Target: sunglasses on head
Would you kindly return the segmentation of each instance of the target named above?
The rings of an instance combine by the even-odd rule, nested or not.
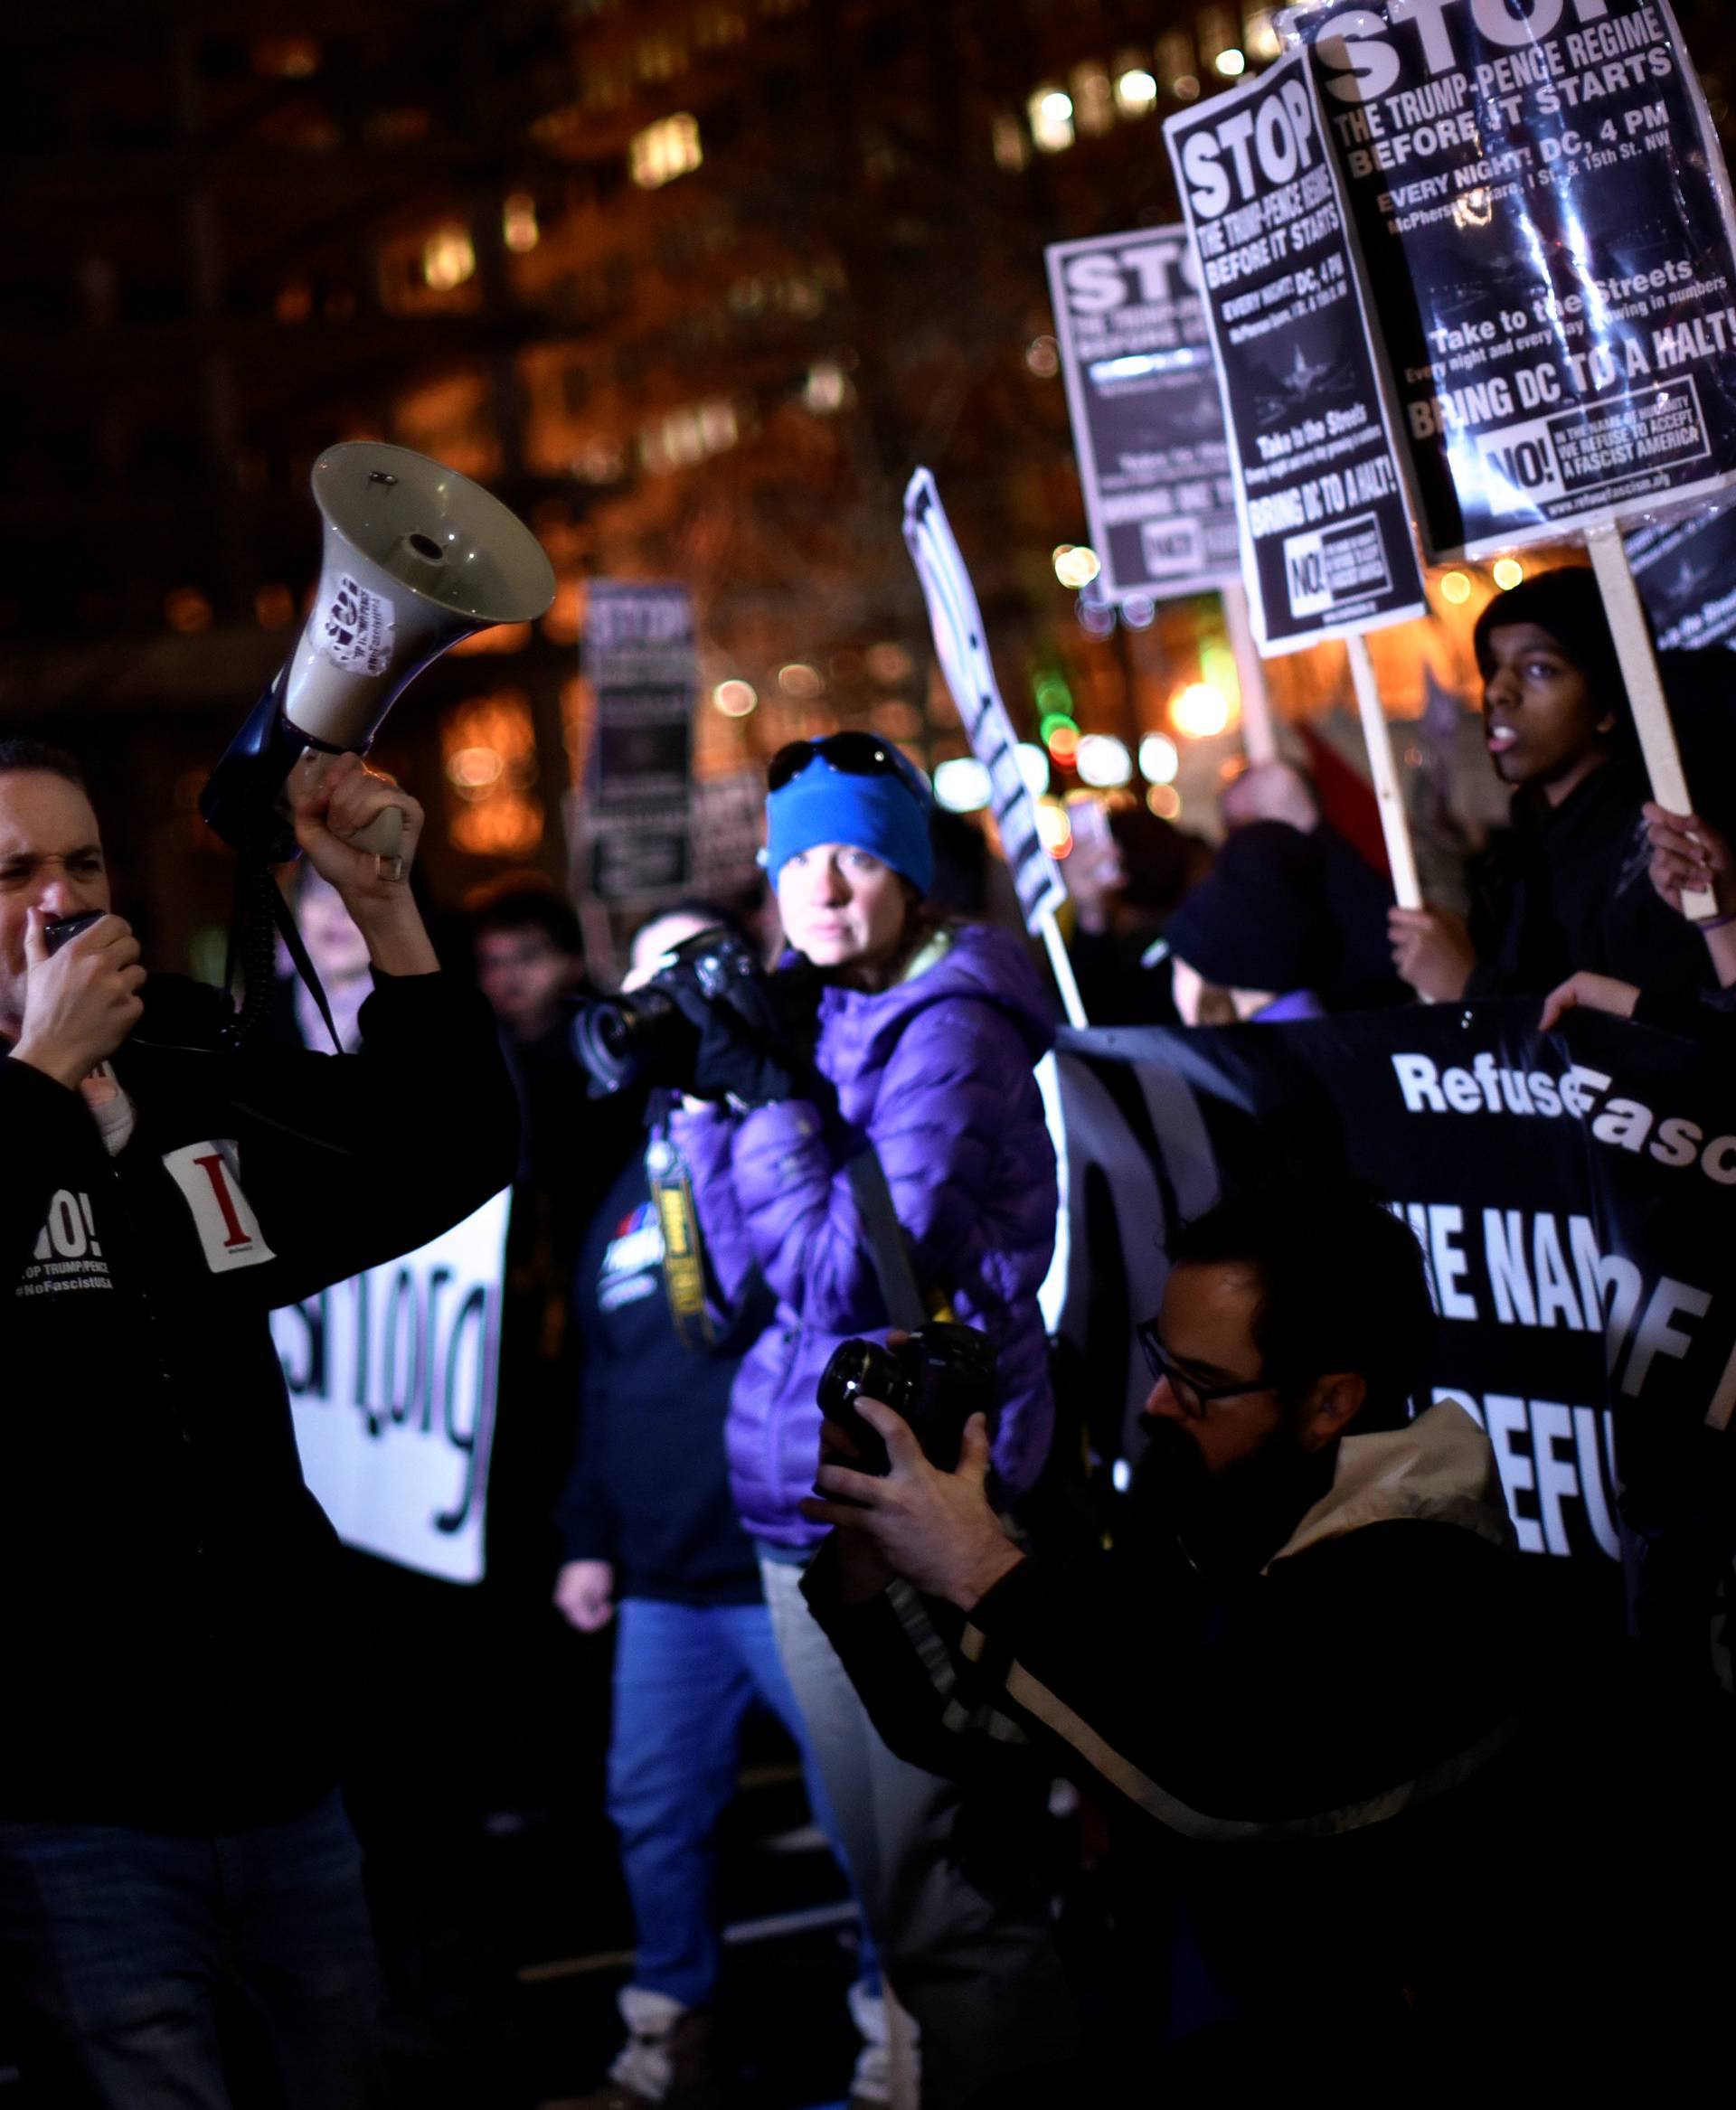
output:
[[[917,788],[912,767],[892,744],[863,731],[847,731],[820,738],[790,742],[774,753],[768,768],[768,790],[773,794],[780,790],[820,758],[840,773],[859,777],[892,776],[901,778],[909,787]]]

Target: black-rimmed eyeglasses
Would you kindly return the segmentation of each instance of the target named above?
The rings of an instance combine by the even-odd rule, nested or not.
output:
[[[1272,1379],[1266,1377],[1219,1385],[1203,1383],[1175,1363],[1164,1347],[1156,1318],[1141,1323],[1135,1331],[1155,1383],[1165,1381],[1184,1411],[1191,1416],[1201,1415],[1218,1403],[1273,1389]]]

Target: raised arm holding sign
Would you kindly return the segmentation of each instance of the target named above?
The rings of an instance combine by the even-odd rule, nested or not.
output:
[[[1291,8],[1283,26],[1307,42],[1351,214],[1429,554],[1439,560],[1582,533],[1597,569],[1656,796],[1674,811],[1688,805],[1675,741],[1617,526],[1654,505],[1713,492],[1736,480],[1736,230],[1727,171],[1667,0],[1537,0],[1524,14],[1505,7],[1422,7],[1393,0],[1350,14],[1323,4]],[[1711,914],[1710,897],[1694,897],[1688,913]]]

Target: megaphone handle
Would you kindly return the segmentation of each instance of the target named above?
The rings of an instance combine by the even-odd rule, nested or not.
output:
[[[402,854],[403,815],[401,807],[392,806],[382,809],[354,834],[342,838],[354,847],[375,856],[378,878],[401,881],[406,875]],[[327,758],[322,750],[308,749],[303,751],[302,763],[315,782],[327,765]]]
[[[397,866],[395,871],[380,871],[381,878],[402,878],[403,813],[401,807],[392,806],[383,809],[355,834],[345,838],[353,845],[374,855],[382,866]]]

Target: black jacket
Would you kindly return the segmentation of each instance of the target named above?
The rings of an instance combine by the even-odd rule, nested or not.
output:
[[[305,1484],[268,1312],[405,1251],[460,1220],[512,1175],[514,1106],[486,1005],[437,975],[377,979],[363,1013],[363,1051],[342,1058],[256,1043],[231,1054],[216,1045],[228,1006],[212,992],[167,977],[147,984],[145,1015],[113,1062],[137,1110],[135,1135],[111,1159],[81,1098],[24,1063],[0,1061],[6,1172],[0,1180],[0,1450],[7,1521],[0,1543],[9,1729],[0,1750],[0,1818],[50,1817],[199,1832],[237,1829],[305,1808],[335,1781],[333,1531]]]
[[[1346,1439],[1314,1503],[1247,1565],[1200,1573],[1171,1543],[1065,1561],[1028,1559],[963,1617],[899,1586],[861,1606],[843,1603],[829,1549],[815,1561],[803,1587],[888,1744],[908,1760],[988,1787],[1034,1759],[1071,1776],[1106,1810],[1118,1844],[1122,1947],[1143,1958],[1137,2029],[1151,2051],[1190,2036],[1202,2013],[1266,2024],[1303,2000],[1324,2024],[1348,2004],[1389,2003],[1395,2015],[1458,1932],[1455,1863],[1485,1826],[1486,1793],[1518,1738],[1538,1655],[1492,1451],[1469,1417],[1446,1403],[1401,1431]],[[1315,1954],[1333,1960],[1326,1992],[1298,1963]],[[1175,2003],[1165,2031],[1165,1982]]]
[[[755,1602],[761,1594],[756,1557],[730,1493],[723,1434],[731,1386],[741,1354],[767,1322],[763,1298],[732,1325],[725,1323],[713,1345],[685,1345],[675,1329],[663,1276],[664,1244],[641,1150],[625,1166],[583,1237],[574,1278],[572,1308],[583,1351],[579,1451],[558,1514],[566,1559],[609,1560],[616,1568],[616,1594],[689,1604]]]
[[[1649,854],[1640,807],[1646,795],[1642,778],[1617,760],[1598,768],[1556,808],[1523,791],[1514,800],[1514,832],[1496,889],[1501,898],[1489,918],[1474,919],[1473,935],[1483,956],[1467,985],[1467,998],[1547,993],[1576,971],[1595,971],[1644,986],[1702,986],[1712,979],[1704,943],[1694,927],[1660,900],[1648,878]]]

